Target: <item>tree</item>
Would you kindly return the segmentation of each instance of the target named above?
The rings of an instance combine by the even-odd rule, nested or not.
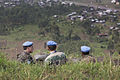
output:
[[[114,49],[114,42],[111,40],[109,40],[108,45],[108,49]]]
[[[50,35],[52,39],[58,42],[62,41],[59,39],[61,39],[60,36],[61,38],[59,27],[53,22],[50,26]]]
[[[6,35],[7,34],[9,29],[8,30],[8,26],[4,24],[0,24],[0,35]]]

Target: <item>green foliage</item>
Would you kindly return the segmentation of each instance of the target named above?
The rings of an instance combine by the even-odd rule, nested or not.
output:
[[[48,19],[49,17],[54,15],[55,14],[59,14],[57,15],[61,14],[61,16],[64,12],[64,15],[66,11],[67,13],[69,9],[65,6],[61,5],[55,5],[51,7],[48,7],[42,8],[36,5],[32,6],[24,4],[22,4],[20,5],[12,8],[8,8],[0,7],[0,27],[4,27],[4,25],[8,25],[4,28],[7,29],[5,28],[9,29],[13,29],[17,26],[18,27],[19,25],[30,24],[39,24],[39,27],[43,27],[46,26],[47,22],[48,21],[43,19]]]
[[[111,39],[108,44],[108,49],[114,49],[114,43]]]
[[[66,43],[61,44],[58,48],[58,50],[63,51],[67,54],[74,54],[78,53],[79,54],[81,50],[80,47],[84,45],[85,45],[89,46],[89,42],[85,41],[75,41],[69,40],[71,41],[67,41]]]
[[[119,73],[120,75],[120,66],[115,66],[115,65],[111,63],[110,59],[105,59],[107,60],[103,63],[98,63],[98,62],[94,64],[92,63],[87,63],[89,64],[79,62],[77,63],[68,62],[67,64],[60,66],[55,66],[57,67],[51,66],[51,67],[40,64],[30,64],[32,65],[24,64],[23,62],[23,64],[13,61],[9,61],[4,58],[3,55],[0,54],[0,79],[3,80],[94,80],[92,79],[97,80],[102,80],[100,79],[107,80],[118,80],[120,76]]]
[[[119,52],[120,52],[120,43],[119,43],[115,45],[116,50]]]
[[[8,26],[9,25],[1,24],[0,25],[0,35],[4,35],[8,34],[9,29]]]
[[[98,26],[97,26],[93,28],[91,28],[92,22],[88,21],[90,20],[85,20],[86,21],[82,22],[81,26],[82,25],[85,29],[87,33],[88,34],[93,36],[97,34],[98,33],[100,33],[100,30]]]

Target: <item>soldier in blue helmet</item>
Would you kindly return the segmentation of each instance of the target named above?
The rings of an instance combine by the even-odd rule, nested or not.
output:
[[[87,46],[81,46],[82,57],[81,62],[96,62],[95,58],[91,55],[90,54],[89,55],[90,51],[91,48]]]
[[[65,54],[62,52],[58,52],[56,51],[57,45],[58,44],[54,41],[48,41],[47,44],[47,49],[49,50],[50,54],[45,60],[45,64],[46,63],[50,65],[60,65],[66,63],[66,59],[67,61]]]
[[[22,63],[26,63],[30,64],[33,63],[33,59],[31,55],[30,55],[33,51],[33,42],[27,41],[23,43],[23,47],[24,51],[21,53],[17,55],[17,60]]]

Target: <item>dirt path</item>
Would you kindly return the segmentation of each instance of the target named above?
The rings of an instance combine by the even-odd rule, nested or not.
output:
[[[97,8],[99,7],[101,9],[107,9],[116,10],[120,11],[120,9],[110,8],[98,5],[92,4],[83,3],[77,2],[73,1],[75,2],[69,1],[65,1],[68,3],[74,3],[76,5],[87,6]]]
[[[8,59],[10,59],[15,60],[17,55],[18,54],[23,51],[22,44],[24,44],[22,43],[26,41],[15,41],[17,42],[7,42],[7,44],[9,47],[5,49],[1,49],[1,52],[5,53],[6,54],[7,54]],[[34,51],[39,50],[45,50],[44,45],[44,43],[47,41],[40,41],[35,40],[31,41],[35,43],[34,44],[33,47],[34,45]],[[14,46],[13,47],[13,45],[14,45]]]

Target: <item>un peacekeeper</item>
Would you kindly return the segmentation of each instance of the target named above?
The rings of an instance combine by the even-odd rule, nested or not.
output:
[[[95,63],[96,62],[95,58],[91,55],[89,54],[90,50],[90,47],[86,46],[81,46],[82,57],[81,62],[91,62]]]
[[[30,64],[33,63],[33,59],[30,54],[33,52],[33,42],[27,41],[23,43],[23,48],[25,50],[21,53],[17,55],[17,60],[22,63],[26,63]]]
[[[58,44],[54,41],[48,41],[47,43],[47,47],[50,53],[50,55],[45,59],[45,63],[49,65],[58,65],[65,64],[67,59],[66,58],[65,54],[62,52],[58,52],[56,51],[57,45]]]

